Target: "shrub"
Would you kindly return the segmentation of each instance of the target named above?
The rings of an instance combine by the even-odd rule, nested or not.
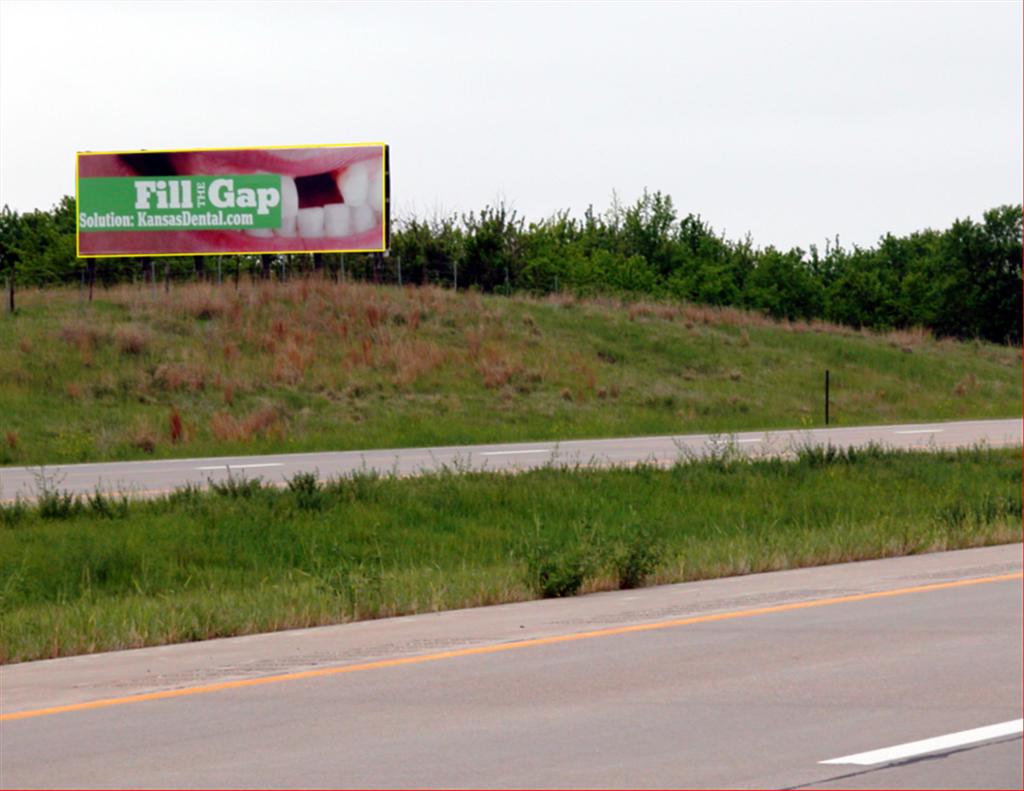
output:
[[[619,587],[623,589],[642,587],[661,561],[664,553],[664,547],[647,528],[639,528],[634,530],[629,541],[620,551],[615,559],[615,564]]]
[[[288,489],[294,497],[297,505],[302,510],[321,510],[324,505],[324,494],[317,472],[301,472],[295,474],[287,483]]]
[[[527,569],[527,580],[529,587],[545,598],[553,598],[577,595],[587,578],[600,563],[600,550],[596,543],[594,530],[586,525],[578,526],[574,532],[574,538],[569,544],[556,547],[546,537],[541,535],[542,528],[538,520],[533,538],[524,542],[522,553]]]
[[[262,492],[265,488],[262,478],[246,479],[242,477],[235,477],[231,472],[229,467],[227,480],[219,482],[210,479],[209,484],[211,491],[221,496],[232,499],[249,499]]]

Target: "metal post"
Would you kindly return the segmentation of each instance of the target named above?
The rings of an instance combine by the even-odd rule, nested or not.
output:
[[[826,368],[825,375],[825,426],[829,425],[829,399],[830,381],[829,370]]]
[[[165,294],[170,294],[170,267],[169,262],[165,264]]]
[[[88,300],[91,304],[93,300],[94,285],[95,277],[95,259],[88,259],[88,283],[89,287],[88,294]]]
[[[344,253],[339,254],[340,260],[340,276],[343,281],[345,278],[345,257]]]
[[[396,256],[398,284],[401,288],[403,284],[402,276],[401,259],[401,256]]]

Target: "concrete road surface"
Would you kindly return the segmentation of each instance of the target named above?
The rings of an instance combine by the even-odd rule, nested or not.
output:
[[[508,470],[536,468],[549,464],[613,465],[650,461],[663,464],[724,451],[727,447],[751,455],[784,455],[807,445],[861,446],[874,442],[890,447],[909,449],[946,448],[983,443],[995,447],[1022,444],[1022,420],[1018,419],[738,433],[727,435],[690,435],[442,447],[124,462],[36,467],[0,467],[0,501],[37,494],[42,478],[53,488],[80,493],[101,490],[142,494],[167,492],[190,483],[201,485],[233,476],[258,477],[279,485],[299,472],[317,470],[323,479],[365,470],[411,475],[440,468]]]
[[[1019,544],[417,616],[8,666],[0,669],[0,787],[508,787],[1021,788],[1022,550]]]

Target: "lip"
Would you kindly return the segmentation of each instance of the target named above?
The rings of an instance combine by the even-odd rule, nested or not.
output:
[[[280,252],[325,252],[343,250],[382,250],[384,214],[372,229],[342,237],[255,237],[240,231],[220,230],[173,231],[80,231],[79,236],[79,255],[100,255],[198,254]],[[146,172],[146,175],[216,175],[267,172],[295,178],[339,170],[356,163],[382,157],[382,146],[367,146],[284,149],[245,149],[157,153],[154,166],[169,171],[165,173]],[[139,176],[140,171],[119,154],[81,154],[78,159],[78,176],[82,178]]]

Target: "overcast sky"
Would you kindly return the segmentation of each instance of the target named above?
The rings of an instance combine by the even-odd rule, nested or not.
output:
[[[734,239],[749,231],[758,245],[805,246],[838,235],[844,243],[872,244],[885,232],[905,233],[1022,200],[1022,4],[1018,2],[792,3],[498,3],[52,2],[0,0],[0,202],[22,211],[48,207],[74,190],[74,151],[311,144],[384,140],[392,145],[392,187],[396,214],[467,211],[502,198],[531,220],[565,209],[607,208],[614,189],[624,203],[635,200],[645,187],[671,193],[681,214],[694,212]]]

